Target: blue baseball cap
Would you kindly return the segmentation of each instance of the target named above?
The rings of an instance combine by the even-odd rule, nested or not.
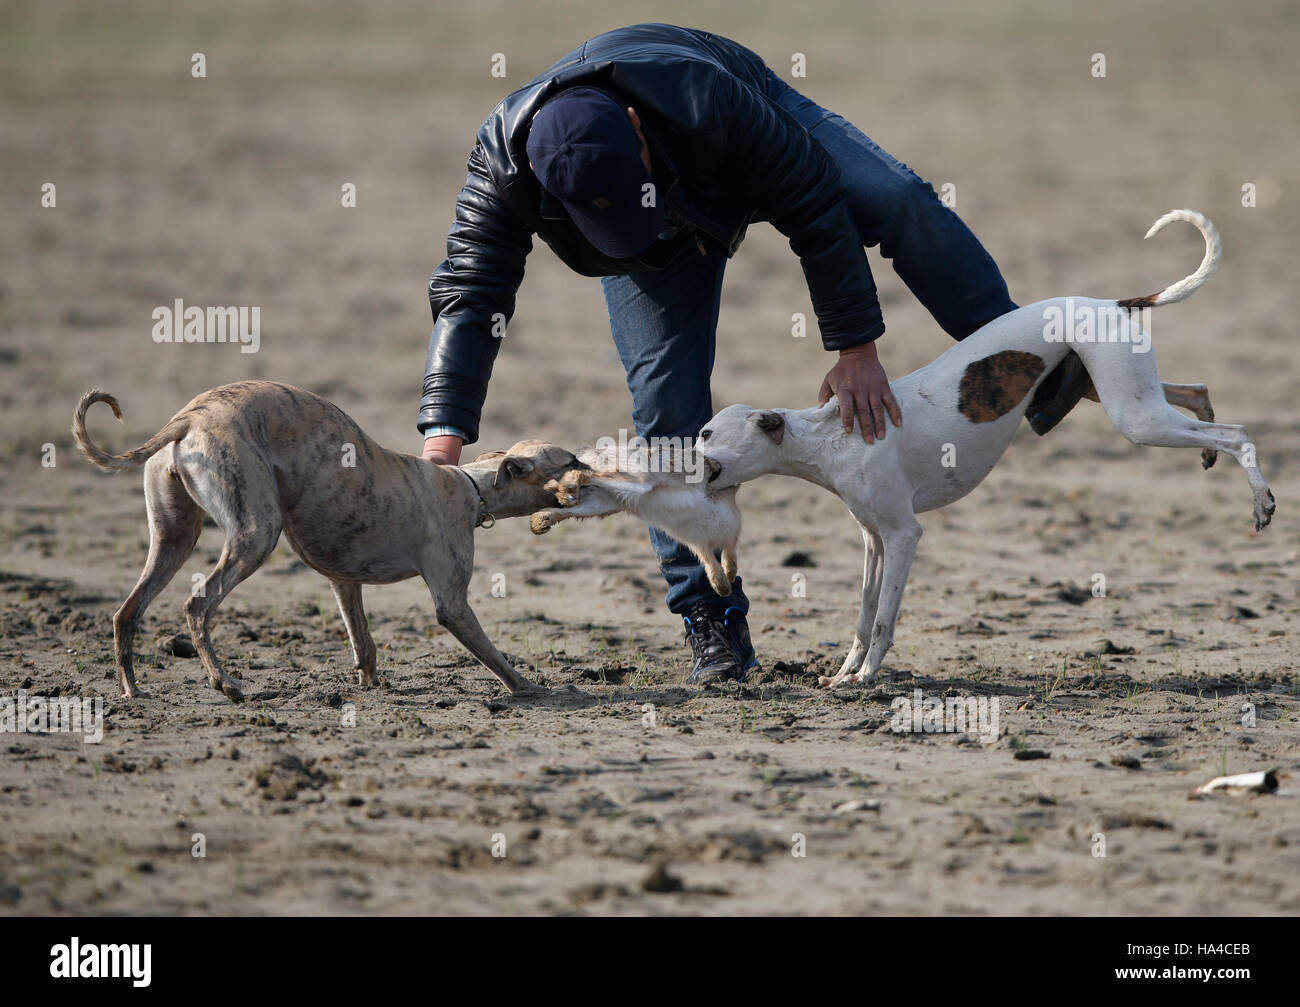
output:
[[[586,239],[602,253],[613,258],[633,257],[651,245],[664,227],[664,212],[656,193],[651,206],[644,205],[645,185],[654,183],[640,156],[640,145],[625,108],[606,93],[590,87],[565,89],[545,103],[533,117],[526,145],[529,160],[542,187],[561,202]]]

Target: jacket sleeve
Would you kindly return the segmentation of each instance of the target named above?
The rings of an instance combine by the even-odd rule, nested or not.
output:
[[[428,285],[433,322],[417,427],[422,431],[433,425],[451,425],[466,432],[469,444],[478,439],[479,423],[492,367],[508,322],[514,313],[516,294],[524,275],[525,260],[532,247],[532,230],[506,207],[486,164],[481,147],[477,144],[468,161],[468,178],[457,199],[455,217],[447,238],[447,258],[437,267]]]
[[[803,270],[826,350],[839,350],[870,342],[883,334],[884,326],[878,298],[861,239],[849,213],[845,184],[834,161],[804,128],[752,88],[728,73],[717,75],[714,97],[715,128],[724,141],[724,168],[743,194],[787,238]]]

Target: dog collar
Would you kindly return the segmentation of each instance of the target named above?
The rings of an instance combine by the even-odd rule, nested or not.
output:
[[[479,512],[474,527],[491,528],[495,523],[495,516],[488,510],[488,506],[477,484],[470,473],[456,465],[456,470],[462,473],[470,482],[478,503]]]

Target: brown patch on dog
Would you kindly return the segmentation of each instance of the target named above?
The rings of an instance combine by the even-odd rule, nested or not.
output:
[[[1014,409],[1025,397],[1046,366],[1042,358],[1030,353],[1006,350],[977,361],[967,367],[959,387],[959,411],[974,423],[992,422]]]
[[[1128,310],[1145,308],[1155,306],[1160,292],[1150,294],[1141,296],[1117,301],[1117,305],[1122,308]]]

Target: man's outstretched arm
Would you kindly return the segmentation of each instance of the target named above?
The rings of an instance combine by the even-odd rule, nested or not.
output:
[[[454,463],[459,459],[460,445],[477,440],[480,417],[493,364],[508,323],[514,312],[516,294],[524,274],[525,260],[532,247],[532,233],[503,203],[479,147],[470,154],[468,178],[457,199],[455,217],[447,238],[447,257],[436,269],[429,283],[429,299],[434,318],[417,427],[426,435],[424,456],[433,462]]]

